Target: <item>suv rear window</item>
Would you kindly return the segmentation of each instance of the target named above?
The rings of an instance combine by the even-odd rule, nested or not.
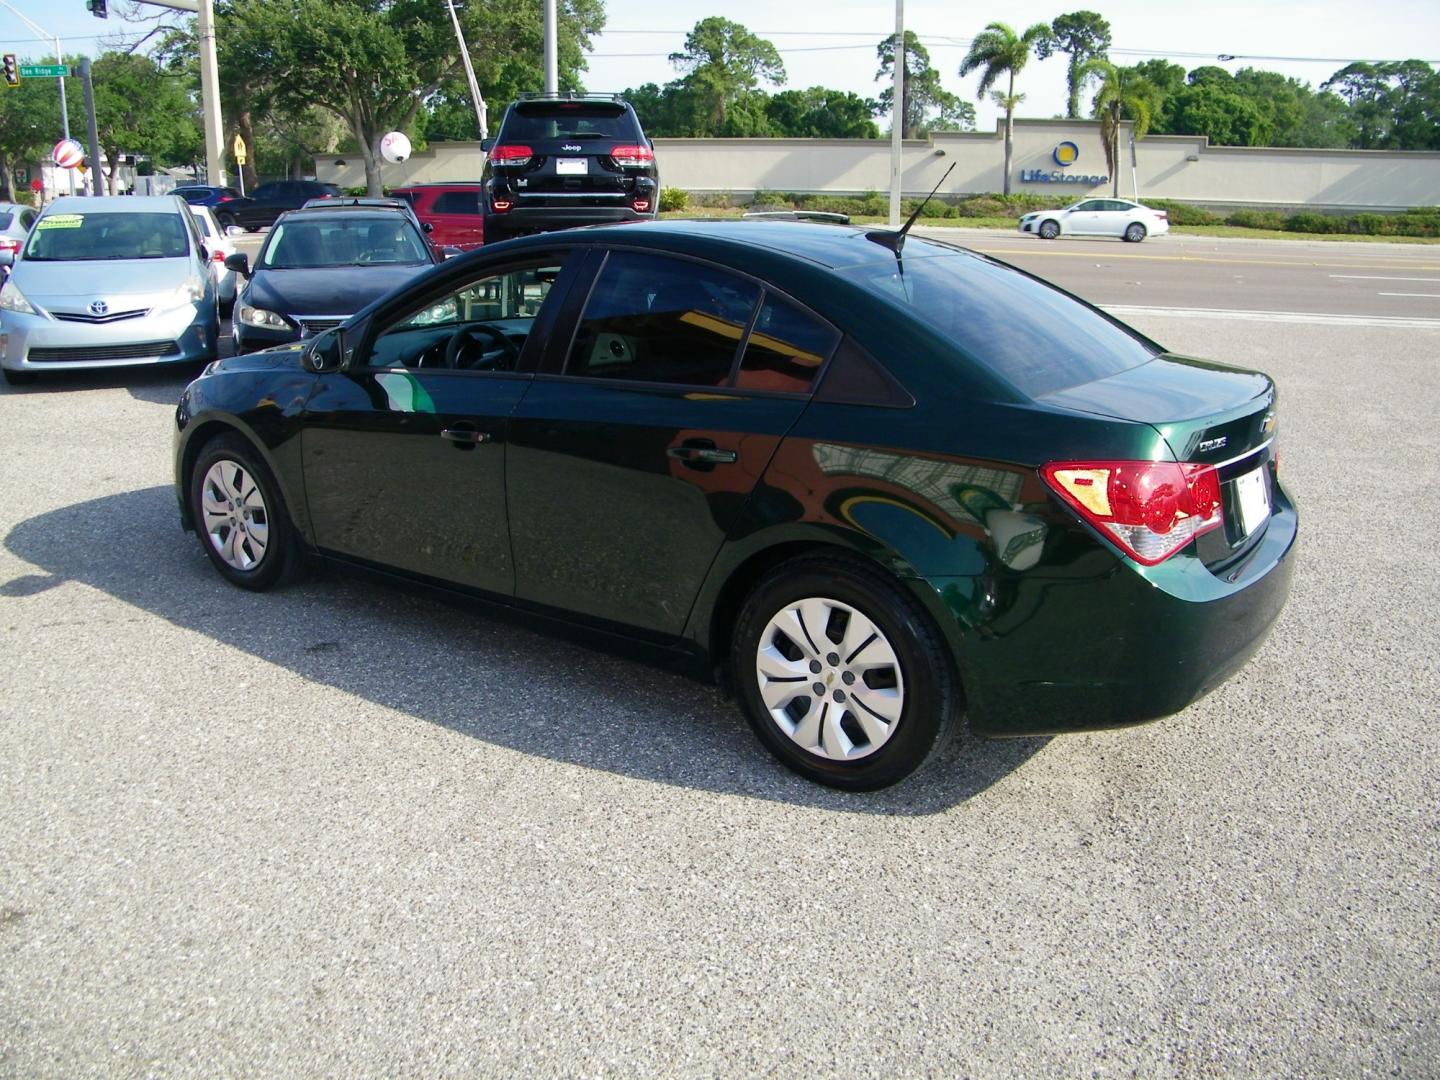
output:
[[[511,108],[500,137],[505,142],[541,141],[551,139],[567,139],[640,140],[639,127],[627,109],[618,103],[540,102],[517,104]]]
[[[1116,374],[1146,364],[1155,354],[1148,344],[1067,295],[1017,271],[982,258],[960,254],[917,257],[906,255],[902,274],[893,260],[852,267],[841,272],[871,291],[914,311],[921,319],[949,339],[973,361],[997,373],[1023,393],[1035,397]]]

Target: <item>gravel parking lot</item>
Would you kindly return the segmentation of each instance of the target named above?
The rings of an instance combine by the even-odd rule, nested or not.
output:
[[[1281,384],[1282,473],[1302,510],[1300,563],[1290,604],[1265,648],[1236,678],[1177,718],[1134,730],[1042,740],[964,741],[938,767],[881,794],[847,796],[798,781],[769,757],[719,693],[670,674],[386,588],[330,575],[260,597],[225,586],[175,520],[168,429],[183,376],[157,372],[70,376],[0,393],[0,1075],[628,1075],[1435,1075],[1440,1055],[1440,665],[1436,665],[1440,449],[1430,392],[1440,329],[1146,316],[1131,321],[1173,349],[1261,367]]]

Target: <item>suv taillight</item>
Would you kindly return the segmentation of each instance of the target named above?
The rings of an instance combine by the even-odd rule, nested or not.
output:
[[[1196,537],[1220,526],[1222,520],[1219,478],[1214,466],[1171,462],[1093,461],[1048,463],[1039,470],[1044,480],[1071,507],[1142,565],[1154,566],[1175,554]]]
[[[489,154],[490,160],[497,165],[508,165],[519,166],[527,164],[533,156],[533,150],[529,146],[517,144],[501,144],[493,147]]]
[[[640,145],[620,145],[612,148],[609,155],[617,165],[625,167],[648,167],[652,165],[654,160],[654,153],[648,146]]]

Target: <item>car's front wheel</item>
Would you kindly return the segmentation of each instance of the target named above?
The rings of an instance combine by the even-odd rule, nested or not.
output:
[[[1124,240],[1133,243],[1138,243],[1144,240],[1147,234],[1146,228],[1138,222],[1134,222],[1127,227],[1124,233]]]
[[[243,437],[229,433],[214,438],[202,448],[190,477],[190,513],[205,553],[220,574],[233,584],[251,590],[264,590],[295,578],[302,566],[303,552],[275,478],[257,452]]]
[[[1042,222],[1038,230],[1039,237],[1046,240],[1052,240],[1058,237],[1060,233],[1060,226],[1054,219],[1048,219]]]
[[[735,683],[748,718],[763,743],[788,767],[813,781],[848,790],[874,790],[900,781],[934,757],[952,734],[959,709],[957,683],[943,640],[921,605],[894,583],[847,556],[821,556],[784,563],[760,581],[744,603],[734,631],[731,659]]]

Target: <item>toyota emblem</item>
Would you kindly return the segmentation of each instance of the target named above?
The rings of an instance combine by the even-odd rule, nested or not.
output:
[[[89,304],[89,311],[96,316],[102,316],[108,313],[108,304],[102,300],[97,300]]]

